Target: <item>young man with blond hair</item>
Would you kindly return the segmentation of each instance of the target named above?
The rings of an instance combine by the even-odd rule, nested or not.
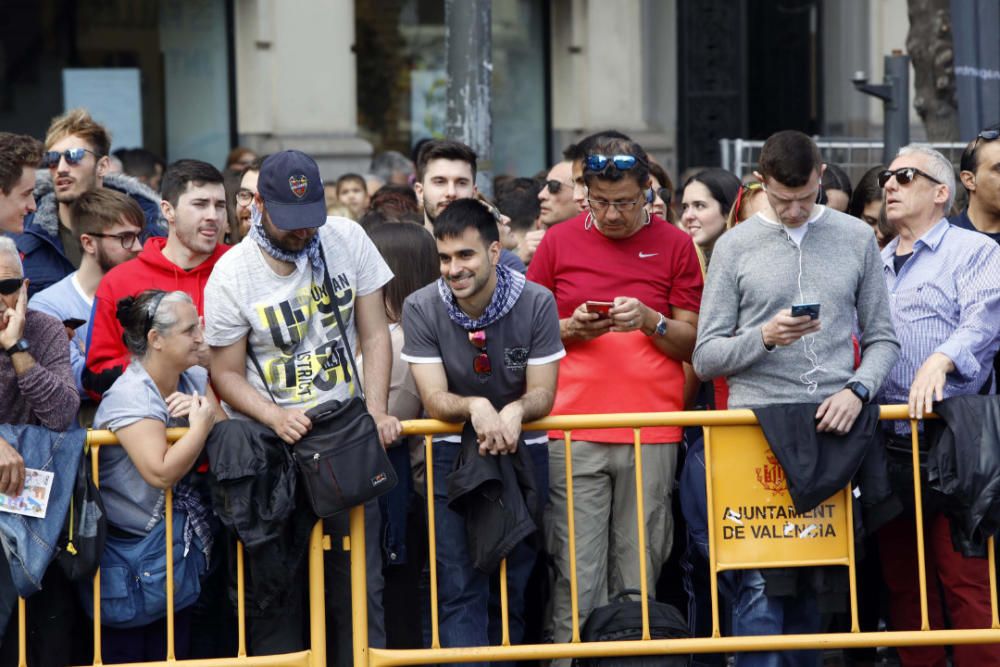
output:
[[[132,197],[143,211],[145,219],[145,234],[155,236],[166,235],[166,224],[161,220],[158,195],[134,178],[118,173],[109,173],[111,140],[109,132],[84,109],[73,109],[53,120],[46,135],[41,165],[49,172],[38,179],[33,193],[38,207],[31,217],[25,219],[23,232],[15,237],[19,251],[23,256],[25,274],[30,280],[29,291],[31,295],[59,281],[79,267],[82,257],[82,251],[71,225],[70,207],[83,193],[104,187],[116,190]]]

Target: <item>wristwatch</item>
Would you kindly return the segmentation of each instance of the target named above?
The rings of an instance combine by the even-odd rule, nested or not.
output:
[[[22,338],[15,343],[15,344],[8,348],[4,350],[7,355],[10,356],[19,352],[25,352],[30,349],[30,345],[27,339]]]
[[[853,394],[859,398],[864,405],[870,402],[871,396],[869,390],[861,382],[853,381],[846,384],[845,388],[850,390]]]
[[[659,317],[658,322],[654,330],[654,335],[661,337],[665,336],[667,331],[667,318],[661,313],[657,313]]]

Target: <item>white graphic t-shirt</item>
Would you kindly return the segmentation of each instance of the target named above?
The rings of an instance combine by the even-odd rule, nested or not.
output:
[[[281,407],[307,409],[327,400],[344,400],[355,393],[353,374],[321,273],[313,270],[305,255],[299,259],[292,275],[280,276],[271,269],[256,242],[248,237],[224,255],[216,265],[205,288],[205,336],[210,346],[220,347],[230,345],[249,333],[249,344],[263,371],[263,378],[247,353],[246,376],[251,385],[266,397],[269,392]],[[394,276],[360,226],[345,218],[329,217],[318,233],[329,268],[335,303],[339,309],[352,351],[359,353],[353,308],[356,298],[370,294],[386,284]],[[226,412],[235,417],[244,417],[225,404]]]

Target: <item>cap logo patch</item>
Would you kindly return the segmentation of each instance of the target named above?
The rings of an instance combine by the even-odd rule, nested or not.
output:
[[[294,196],[301,199],[306,193],[308,186],[308,178],[304,175],[303,174],[290,176],[288,180],[290,188]]]

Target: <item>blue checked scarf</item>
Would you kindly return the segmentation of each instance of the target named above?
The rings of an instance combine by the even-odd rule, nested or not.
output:
[[[190,483],[185,480],[177,484],[174,489],[174,511],[182,511],[186,513],[186,519],[183,532],[184,556],[186,557],[193,542],[194,534],[201,540],[202,550],[208,563],[210,557],[214,539],[209,522],[210,510],[204,499]],[[174,536],[175,541],[178,536]]]
[[[485,328],[502,318],[512,309],[523,291],[526,280],[523,274],[512,270],[499,264],[496,268],[497,276],[497,284],[490,302],[480,317],[474,320],[467,315],[459,306],[454,296],[443,277],[437,281],[439,295],[444,303],[449,317],[453,322],[468,331],[480,330]]]
[[[314,271],[323,274],[324,266],[320,253],[321,251],[318,232],[310,240],[303,250],[297,253],[290,252],[276,247],[267,235],[262,224],[262,214],[254,202],[251,206],[251,225],[248,235],[266,253],[275,259],[293,264],[301,257],[303,253],[307,256]]]

